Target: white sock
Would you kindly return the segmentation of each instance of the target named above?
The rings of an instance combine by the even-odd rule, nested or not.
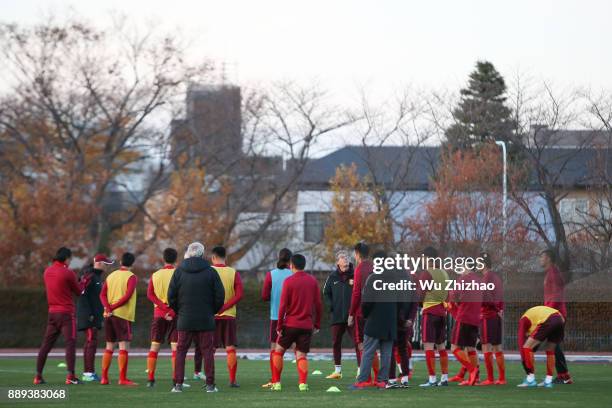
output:
[[[335,373],[340,374],[341,374],[342,370],[342,366],[340,365],[335,365]]]
[[[360,367],[357,367],[357,374],[355,375],[359,376],[360,372]]]
[[[91,376],[95,373],[89,372],[83,372],[83,375],[86,376]]]
[[[535,376],[532,372],[531,374],[528,374],[526,379],[527,379],[528,382],[531,382],[535,380]]]
[[[401,382],[403,383],[407,383],[409,380],[408,376],[402,376],[401,378]]]
[[[429,378],[429,382],[431,383],[435,383],[437,381],[437,377],[434,375],[430,375]]]
[[[409,361],[409,369],[412,370],[413,368],[413,362],[411,358]]]
[[[397,381],[397,379],[389,379],[388,382],[392,384],[395,384]]]
[[[441,381],[448,381],[448,374],[441,374]]]
[[[401,365],[402,364],[397,364],[397,368],[400,374],[404,374],[402,372]]]
[[[551,383],[553,379],[554,378],[550,375],[546,375],[545,380],[546,383]]]

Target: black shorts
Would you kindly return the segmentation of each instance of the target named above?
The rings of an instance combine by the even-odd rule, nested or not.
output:
[[[105,340],[108,342],[131,341],[132,337],[132,333],[131,322],[125,319],[112,315],[105,319]]]
[[[547,318],[543,323],[539,324],[531,334],[530,337],[541,342],[546,341],[550,343],[558,344],[562,342],[564,338],[564,330],[565,322],[563,318],[560,314],[556,313]]]
[[[478,326],[473,325],[465,323],[456,322],[453,328],[452,335],[451,344],[456,345],[460,347],[476,347],[478,336]]]
[[[502,343],[502,331],[503,325],[502,318],[499,316],[489,318],[485,318],[481,321],[480,332],[480,336],[481,344],[490,344],[494,346],[501,345]]]
[[[178,335],[176,329],[176,318],[169,321],[164,318],[160,317],[154,317],[151,326],[151,342],[159,343],[161,344],[166,342],[171,343],[177,343],[178,339]]]
[[[280,337],[278,339],[277,344],[281,346],[285,350],[290,348],[293,343],[295,343],[295,347],[297,351],[304,353],[308,353],[310,351],[310,347],[312,335],[312,330],[308,329],[293,328],[289,327],[285,327],[282,332]]]
[[[220,347],[237,346],[237,332],[236,319],[215,319],[215,347],[219,348]]]
[[[423,343],[428,343],[441,344],[446,342],[446,317],[427,313],[422,315],[422,325],[421,330]]]

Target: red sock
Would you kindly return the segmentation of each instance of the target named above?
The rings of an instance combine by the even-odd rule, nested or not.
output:
[[[442,374],[448,374],[448,354],[447,350],[439,350],[438,352],[439,354],[441,370]]]
[[[453,354],[456,358],[466,370],[471,372],[475,367],[473,366],[465,352],[461,349],[458,348],[453,351]]]
[[[407,352],[407,356],[409,360],[410,358],[411,360],[413,351],[411,342],[408,342],[406,348]]]
[[[362,365],[361,364],[362,351],[358,349],[356,351],[356,355],[357,363],[358,367]]]
[[[399,352],[399,348],[395,347],[393,348],[394,354],[394,356],[396,364],[401,364],[401,357]]]
[[[296,362],[299,379],[299,384],[306,384],[307,380],[308,372],[308,362],[306,357],[299,357]]]
[[[491,352],[484,352],[484,359],[486,368],[487,376],[487,380],[491,381],[492,382],[494,381],[493,362],[493,353]]]
[[[177,351],[175,350],[173,350],[171,356],[172,375],[172,378],[175,379],[176,358]]]
[[[228,349],[230,350],[226,350],[227,354],[227,365],[229,374],[230,382],[231,384],[236,383],[237,363],[236,350],[234,349]]]
[[[119,372],[119,381],[123,381],[127,380],[128,355],[128,351],[126,350],[119,350],[118,358]]]
[[[280,381],[283,368],[283,357],[284,353],[282,352],[278,352],[274,351],[272,354],[272,382],[275,383],[281,382]]]
[[[154,351],[149,351],[147,361],[148,378],[150,382],[155,380],[155,373],[157,360],[158,356],[158,352]]]
[[[378,381],[378,375],[380,368],[380,361],[379,354],[376,352],[375,352],[372,364],[372,367],[374,375],[374,381]]]
[[[534,367],[534,358],[533,351],[529,348],[523,348],[522,351],[523,363],[527,374],[530,374],[535,372]]]
[[[505,381],[505,362],[504,353],[501,351],[495,353],[496,362],[498,368],[499,380]]]
[[[431,376],[435,375],[435,354],[434,350],[426,350],[425,353],[426,357],[426,361],[428,372]]]
[[[469,358],[472,365],[473,366],[477,368],[479,367],[479,362],[477,352],[474,350],[468,351],[468,358]]]
[[[555,355],[554,351],[546,351],[546,375],[548,376],[552,376],[555,368]]]
[[[270,373],[271,379],[273,376],[273,357],[274,351],[270,351],[269,356],[269,363]]]
[[[102,358],[102,379],[108,380],[108,373],[112,360],[113,351],[111,350],[105,350],[105,351]]]

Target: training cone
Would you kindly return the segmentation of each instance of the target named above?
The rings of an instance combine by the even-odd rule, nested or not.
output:
[[[296,364],[296,360],[295,359],[291,361],[292,364]]]
[[[341,392],[341,391],[338,387],[334,386],[329,387],[326,391],[327,392]]]
[[[322,375],[322,372],[319,370],[314,370],[312,373],[312,375]]]
[[[58,363],[57,367],[62,368],[66,368],[67,366],[65,362],[61,362],[59,363]]]

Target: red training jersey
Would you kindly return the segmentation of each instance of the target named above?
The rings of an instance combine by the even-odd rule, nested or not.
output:
[[[453,307],[455,310],[453,314],[457,322],[478,326],[480,325],[482,301],[483,295],[481,290],[477,289],[475,290],[457,290],[452,292],[451,296]],[[482,284],[482,276],[479,274],[472,271],[458,278],[456,283],[469,283],[473,282],[477,285]]]
[[[74,296],[82,293],[83,289],[78,283],[75,272],[68,268],[66,264],[58,261],[54,261],[51,266],[45,269],[43,278],[45,286],[49,313],[75,313]]]
[[[481,313],[483,319],[487,319],[499,316],[499,313],[504,309],[503,294],[503,283],[501,278],[494,272],[490,270],[486,270],[483,275],[482,281],[487,284],[491,283],[494,285],[494,289],[485,291],[483,294]]]
[[[355,269],[354,274],[354,278],[350,309],[349,310],[349,315],[356,317],[362,317],[361,304],[362,291],[366,281],[369,276],[372,272],[373,268],[372,262],[368,260],[362,260]]]
[[[566,315],[566,309],[564,293],[564,287],[565,285],[559,269],[553,265],[546,270],[544,285],[544,305],[558,310],[565,319]]]
[[[319,329],[321,320],[322,308],[321,296],[319,286],[317,280],[309,274],[303,271],[299,271],[286,278],[283,284],[280,302],[278,320],[277,326],[279,330],[285,327],[304,329]]]

